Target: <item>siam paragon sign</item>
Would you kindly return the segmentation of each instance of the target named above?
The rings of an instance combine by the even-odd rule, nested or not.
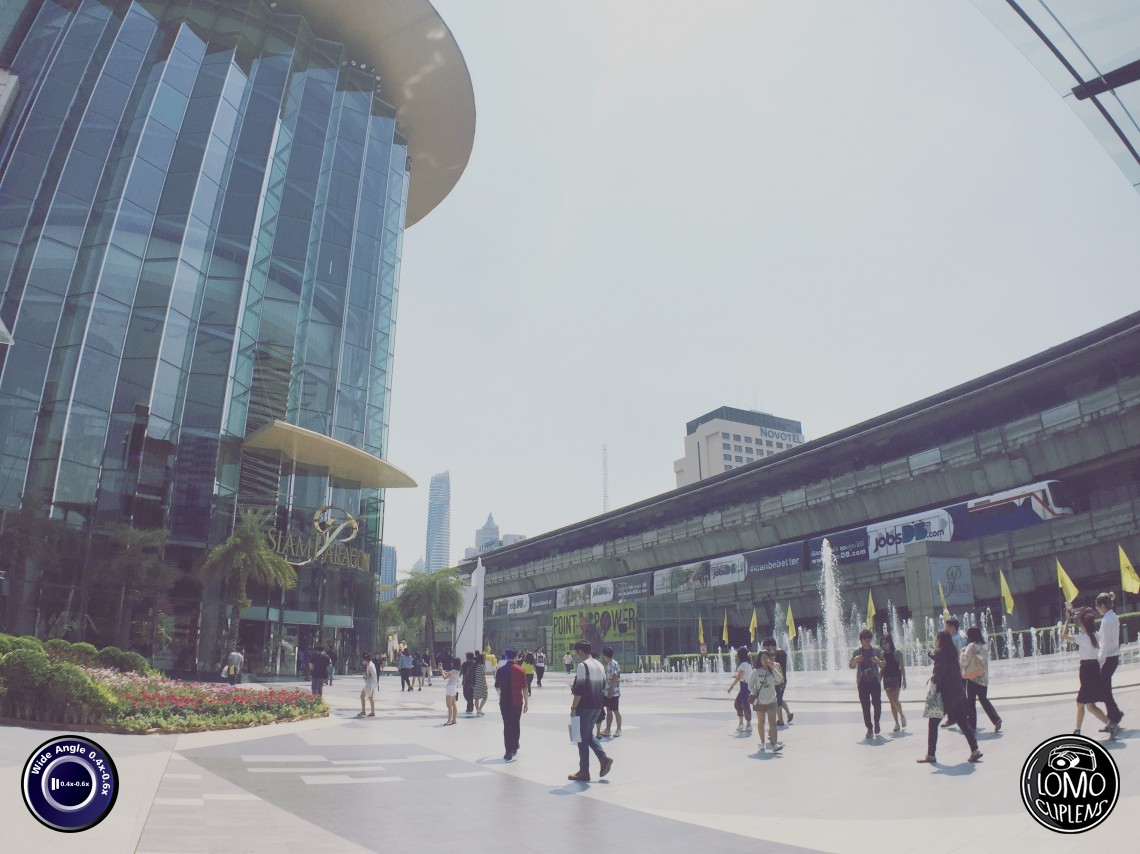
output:
[[[359,532],[358,521],[344,509],[331,505],[327,505],[318,509],[313,515],[313,526],[316,533],[307,537],[271,529],[266,534],[269,545],[273,550],[294,566],[304,566],[317,563],[363,571],[368,571],[370,563],[369,553],[347,545],[355,540]]]

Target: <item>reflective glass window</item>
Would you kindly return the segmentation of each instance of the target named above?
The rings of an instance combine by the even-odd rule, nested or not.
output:
[[[80,362],[74,390],[74,401],[101,408],[109,408],[112,400],[118,364],[117,358],[92,348],[86,348]]]

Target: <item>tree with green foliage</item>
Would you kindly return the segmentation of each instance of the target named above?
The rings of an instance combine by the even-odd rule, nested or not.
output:
[[[115,590],[118,594],[113,636],[116,644],[124,649],[128,647],[134,607],[139,601],[169,589],[174,582],[178,571],[162,559],[167,537],[165,529],[143,529],[120,523],[110,525],[109,556],[93,566],[93,584]]]
[[[229,600],[232,605],[231,616],[225,637],[223,655],[236,648],[241,609],[250,605],[246,590],[251,582],[265,587],[269,592],[292,589],[297,583],[297,573],[293,566],[270,548],[263,529],[273,512],[241,507],[238,521],[233,532],[227,540],[210,551],[199,570],[202,580],[207,583],[218,581],[229,591]]]
[[[396,600],[398,611],[405,619],[422,618],[425,623],[425,641],[434,654],[435,620],[454,620],[462,606],[462,584],[455,569],[442,569],[432,572],[414,572],[399,585]]]

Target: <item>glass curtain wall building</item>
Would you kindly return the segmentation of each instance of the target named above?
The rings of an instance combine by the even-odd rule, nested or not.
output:
[[[166,560],[183,570],[172,591],[151,591],[149,637],[135,638],[161,665],[181,669],[217,658],[225,611],[223,590],[197,591],[192,571],[208,549],[228,537],[240,507],[273,512],[276,548],[299,567],[299,586],[284,594],[255,591],[240,631],[248,652],[265,669],[276,669],[280,646],[332,641],[348,648],[371,640],[383,523],[383,487],[415,485],[385,457],[403,228],[432,208],[458,179],[470,150],[475,112],[466,67],[446,28],[427,2],[246,2],[103,0],[30,0],[1,32],[0,64],[19,78],[18,96],[0,132],[0,316],[15,342],[0,349],[0,505],[10,514],[31,496],[80,535],[82,571],[98,561],[108,527],[117,523],[167,531]],[[20,630],[41,632],[60,613],[72,614],[76,577],[43,564],[9,587]],[[357,519],[356,541],[306,562],[321,545],[314,514],[330,504]],[[447,68],[417,90],[398,77],[434,46],[443,34]],[[442,163],[427,159],[423,178],[411,179],[416,153],[442,144],[432,136],[449,120],[456,125]],[[447,100],[459,103],[458,117],[440,118]]]

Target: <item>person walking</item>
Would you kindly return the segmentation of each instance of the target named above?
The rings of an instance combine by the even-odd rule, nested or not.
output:
[[[536,682],[538,687],[542,687],[542,679],[546,669],[547,663],[546,656],[544,650],[540,648],[535,655],[535,668]]]
[[[398,656],[398,665],[401,681],[401,691],[405,690],[409,691],[413,690],[411,679],[413,665],[411,652],[406,648],[400,648]]]
[[[431,653],[426,647],[421,655],[422,669],[426,675],[428,686],[432,687],[432,681],[433,661]],[[451,660],[450,656],[442,658],[438,665],[441,671],[448,671]],[[422,686],[422,677],[420,685]]]
[[[323,696],[323,688],[328,679],[331,665],[331,660],[328,655],[321,647],[314,649],[309,660],[309,665],[311,685],[311,692],[316,695]]]
[[[1079,659],[1079,690],[1076,698],[1077,710],[1074,734],[1079,735],[1086,710],[1104,724],[1109,726],[1109,719],[1096,705],[1102,698],[1102,693],[1099,657],[1099,645],[1095,628],[1095,622],[1091,609],[1082,608],[1075,612],[1069,607],[1066,613],[1066,619],[1061,634],[1062,640],[1078,645]],[[1083,631],[1075,633],[1070,627],[1074,618],[1080,623]],[[1110,737],[1114,737],[1113,730],[1109,729]]]
[[[881,700],[880,669],[884,662],[880,659],[871,645],[873,631],[865,628],[859,632],[860,648],[855,650],[849,662],[849,668],[856,670],[856,677],[859,700],[862,708],[866,732],[865,738],[869,740],[880,734]]]
[[[574,658],[569,650],[563,657],[563,662],[565,669],[565,673],[570,674],[573,670]]]
[[[748,677],[749,699],[757,713],[757,731],[760,738],[759,752],[765,752],[766,746],[764,739],[765,719],[768,724],[769,741],[767,746],[774,754],[783,750],[783,743],[777,741],[778,723],[778,705],[776,688],[783,680],[782,672],[766,649],[761,649],[757,661]]]
[[[230,685],[236,685],[240,678],[240,674],[244,661],[244,655],[241,647],[237,646],[228,654],[226,664],[225,671],[226,679]]]
[[[461,667],[461,676],[462,690],[466,705],[465,714],[470,717],[474,712],[475,657],[475,653],[470,651],[466,653],[466,658]]]
[[[960,624],[956,617],[950,616],[944,620],[945,629],[950,635],[959,657],[965,645],[964,639],[960,631]],[[950,715],[948,708],[946,718],[941,724],[942,728],[949,728],[958,722]],[[965,679],[963,679],[963,689],[965,692]]]
[[[591,657],[591,644],[587,641],[579,641],[573,646],[579,660],[571,689],[572,693],[571,718],[578,718],[578,736],[579,770],[567,776],[570,781],[590,782],[589,756],[591,749],[600,761],[600,777],[605,777],[611,769],[614,760],[606,754],[595,736],[594,725],[604,705],[605,672],[600,662]]]
[[[361,712],[356,716],[360,717],[366,715],[366,699],[371,705],[371,711],[367,716],[375,716],[375,700],[377,688],[377,671],[369,654],[365,653],[362,657],[363,672],[362,676],[364,684],[361,694]]]
[[[778,666],[784,679],[777,687],[777,704],[778,726],[785,726],[785,716],[787,724],[791,724],[794,716],[784,699],[784,694],[787,683],[787,670],[788,656],[786,651],[779,648],[774,638],[766,638],[761,645],[767,648],[772,659]]]
[[[475,653],[475,664],[473,688],[476,716],[484,716],[483,708],[488,698],[489,693],[486,672],[486,657],[482,652]]]
[[[328,678],[327,685],[332,686],[337,664],[337,655],[335,651],[334,646],[331,644],[326,647],[325,652],[329,659]]]
[[[1109,723],[1102,731],[1109,732],[1112,737],[1116,736],[1123,713],[1115,702],[1112,690],[1112,679],[1119,663],[1120,633],[1120,624],[1114,610],[1115,594],[1111,592],[1105,592],[1098,595],[1095,601],[1096,610],[1102,616],[1098,636],[1099,647],[1100,683]]]
[[[616,721],[616,729],[612,731],[612,737],[622,737],[622,720],[619,708],[621,668],[619,663],[614,660],[612,647],[607,646],[602,649],[603,662],[606,672],[606,683],[603,699],[606,717],[603,736],[611,736],[611,725]]]
[[[461,673],[461,660],[453,657],[449,669],[439,668],[440,677],[445,679],[445,701],[448,715],[446,725],[455,725],[457,721],[457,698]]]
[[[752,669],[747,648],[742,646],[736,650],[738,663],[733,680],[726,692],[731,693],[735,687],[738,692],[733,704],[738,717],[738,725],[736,733],[751,736],[752,719],[749,698],[750,691],[748,681]]]
[[[504,664],[495,672],[495,687],[499,695],[500,712],[503,720],[505,753],[504,760],[509,763],[514,760],[520,747],[521,715],[528,711],[528,699],[525,675],[515,660],[516,651],[508,648],[504,653]]]
[[[899,691],[906,688],[905,662],[902,653],[895,648],[893,638],[889,635],[885,635],[881,642],[882,659],[884,663],[881,671],[883,692],[887,695],[894,723],[894,733],[906,727],[906,718],[899,699]]]
[[[1001,732],[1002,720],[988,698],[988,671],[990,659],[988,646],[979,627],[971,626],[966,633],[967,644],[961,652],[960,663],[966,689],[968,718],[971,727],[977,732],[977,704],[980,703],[994,727],[994,733]]]
[[[982,756],[973,728],[970,724],[966,708],[966,697],[961,674],[959,655],[950,632],[944,629],[936,635],[936,649],[930,653],[934,663],[934,671],[931,678],[933,687],[941,697],[942,712],[953,716],[972,751],[968,762],[977,762]],[[934,764],[936,760],[936,750],[942,714],[935,712],[935,716],[928,717],[928,753],[915,762]]]
[[[411,663],[410,684],[418,684],[417,690],[422,691],[424,678],[423,669],[423,662],[421,656],[413,652],[409,651],[411,659]]]
[[[531,651],[527,650],[524,655],[521,666],[526,676],[528,694],[532,691],[533,683],[535,678],[536,668],[536,659],[534,655]]]

